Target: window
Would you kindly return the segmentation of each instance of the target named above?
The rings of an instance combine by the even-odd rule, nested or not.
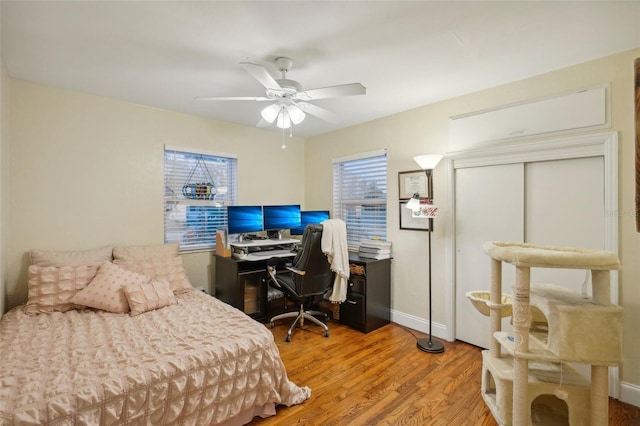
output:
[[[225,229],[227,225],[226,206],[236,203],[237,171],[237,159],[231,155],[223,155],[166,146],[164,157],[164,224],[165,242],[180,242],[180,252],[211,250],[215,249],[216,230]]]
[[[351,250],[356,249],[362,239],[379,238],[386,240],[387,216],[386,206],[387,198],[387,159],[385,150],[356,156],[333,159],[333,202],[334,218],[342,219],[346,222],[348,243]]]

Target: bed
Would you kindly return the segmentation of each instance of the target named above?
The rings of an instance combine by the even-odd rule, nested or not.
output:
[[[238,310],[184,283],[184,272],[175,274],[175,267],[171,267],[172,280],[157,279],[167,276],[165,264],[178,264],[174,255],[163,259],[101,260],[101,265],[29,266],[29,302],[7,312],[0,322],[0,424],[47,424],[51,425],[84,424],[152,424],[237,425],[249,423],[255,416],[275,415],[275,406],[300,404],[310,396],[310,390],[289,381],[271,332]],[[130,307],[126,312],[113,312],[77,303],[82,292],[93,287],[105,290],[105,270],[117,269],[120,274],[110,283],[128,281],[126,285],[120,284],[120,303],[125,297]],[[140,292],[141,284],[129,282],[134,274],[148,285],[160,282],[167,300],[162,301],[162,293],[154,299]],[[55,296],[54,309],[48,310],[52,298],[50,289],[40,290],[53,281],[57,289],[66,288],[68,294]],[[56,279],[46,278],[47,272],[55,271]],[[176,289],[176,277],[180,279],[182,288]],[[112,300],[104,295],[95,300]],[[65,259],[61,263],[75,263]]]

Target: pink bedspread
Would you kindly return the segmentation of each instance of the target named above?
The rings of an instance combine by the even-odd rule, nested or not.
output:
[[[178,304],[136,316],[84,310],[26,316],[19,307],[8,312],[0,322],[0,424],[151,424],[155,425],[176,424],[208,425],[240,418],[247,413],[263,413],[270,404],[291,405],[301,403],[310,396],[310,390],[289,381],[271,332],[239,311],[198,290],[178,295]]]

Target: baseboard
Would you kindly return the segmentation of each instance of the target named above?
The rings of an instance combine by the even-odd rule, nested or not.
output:
[[[402,326],[425,333],[429,334],[429,323],[428,319],[421,318],[416,316],[397,311],[391,310],[391,321]],[[432,331],[433,337],[446,340],[446,326],[435,322],[432,323]]]
[[[640,386],[626,382],[620,381],[620,386],[619,401],[630,404],[635,406],[640,407]]]

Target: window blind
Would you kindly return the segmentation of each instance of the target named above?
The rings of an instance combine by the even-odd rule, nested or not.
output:
[[[333,162],[333,210],[334,218],[339,218],[345,221],[347,229],[347,239],[350,250],[356,250],[361,240],[375,238],[386,240],[387,218],[386,204],[387,200],[387,160],[386,153],[379,154],[379,152],[367,157],[361,157],[342,161],[338,160]]]
[[[214,250],[215,246],[216,231],[226,229],[227,223],[226,206],[237,203],[237,159],[231,156],[217,155],[185,149],[165,147],[164,158],[164,242],[180,242],[180,252]]]

